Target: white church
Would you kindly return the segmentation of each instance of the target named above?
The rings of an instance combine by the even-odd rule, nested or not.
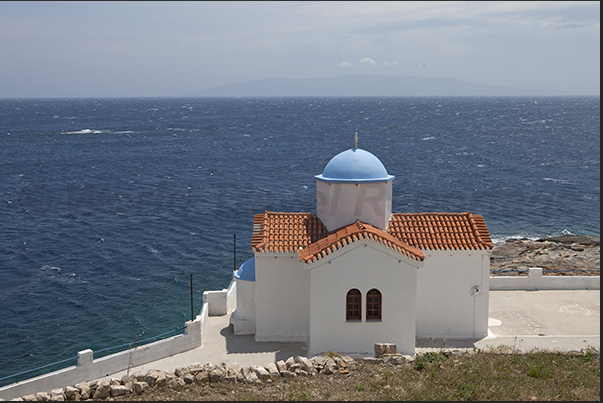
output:
[[[255,255],[234,272],[236,287],[236,307],[229,318],[235,334],[255,334],[255,341],[301,341],[307,343],[310,356],[333,351],[350,354],[372,352],[375,343],[395,343],[399,353],[413,355],[417,338],[475,339],[487,336],[488,318],[490,255],[493,244],[483,217],[473,213],[392,213],[392,177],[377,157],[363,149],[354,148],[340,153],[331,159],[321,174],[316,176],[317,213],[289,212],[265,212],[254,216],[251,248]]]

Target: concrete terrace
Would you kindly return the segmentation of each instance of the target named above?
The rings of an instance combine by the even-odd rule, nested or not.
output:
[[[510,349],[525,352],[535,349],[542,349],[562,351],[578,351],[588,347],[600,348],[600,290],[542,290],[538,291],[490,291],[489,324],[489,336],[479,340],[417,340],[417,353],[434,348],[478,348],[485,350],[506,346]],[[189,351],[139,366],[130,368],[130,373],[155,369],[170,371],[196,363],[204,363],[247,366],[256,365],[264,366],[271,363],[300,355],[307,356],[307,345],[299,342],[256,342],[253,335],[234,335],[229,320],[230,312],[226,315],[208,317],[202,340],[202,346]],[[121,371],[110,376],[117,378],[125,375],[127,371]],[[373,351],[355,355],[373,356]]]

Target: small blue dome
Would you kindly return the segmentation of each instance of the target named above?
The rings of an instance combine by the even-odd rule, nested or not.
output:
[[[340,153],[331,159],[324,169],[323,174],[314,176],[319,180],[329,183],[364,183],[389,182],[395,178],[388,174],[385,167],[378,158],[369,152],[359,149],[350,149]]]
[[[238,270],[234,272],[234,277],[241,280],[250,281],[255,282],[255,258],[250,258],[242,264]]]

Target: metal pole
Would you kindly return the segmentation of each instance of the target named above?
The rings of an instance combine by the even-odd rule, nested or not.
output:
[[[194,275],[190,274],[190,292],[191,310],[191,321],[194,321],[194,317],[193,298],[193,276]]]
[[[237,269],[236,256],[236,234],[234,234],[234,243],[233,247],[234,253],[234,271],[238,270]]]

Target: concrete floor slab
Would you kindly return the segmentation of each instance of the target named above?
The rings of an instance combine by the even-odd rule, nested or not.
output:
[[[505,345],[519,351],[529,351],[537,348],[553,350],[579,350],[590,347],[600,348],[600,290],[550,290],[546,291],[490,291],[489,322],[489,336],[475,343],[476,347],[485,348]]]
[[[600,349],[600,290],[579,290],[545,291],[490,291],[489,322],[489,336],[480,340],[417,340],[417,351],[426,348],[471,348],[476,347],[484,350],[503,347],[511,350],[527,352],[536,349],[571,351],[591,347]],[[205,363],[247,366],[256,365],[264,366],[271,363],[300,355],[307,356],[308,352],[306,343],[270,342],[255,342],[253,335],[239,336],[234,335],[229,320],[230,315],[209,317],[203,338],[203,345],[190,351],[130,369],[130,373],[159,369],[170,371],[195,363]],[[118,378],[125,375],[127,371],[122,371],[111,376]]]

